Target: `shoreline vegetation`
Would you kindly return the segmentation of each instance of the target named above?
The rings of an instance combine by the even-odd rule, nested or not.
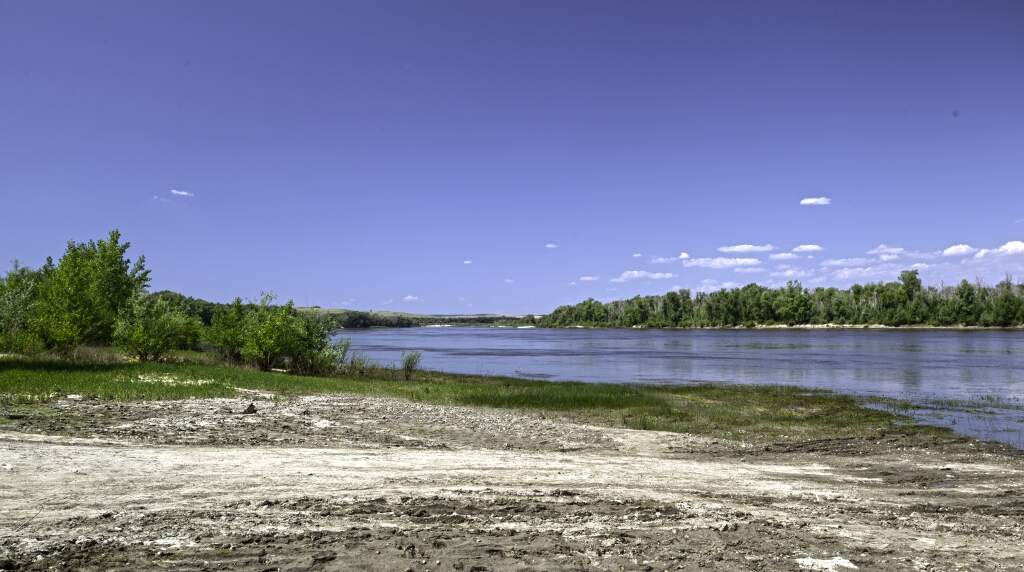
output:
[[[420,371],[420,353],[406,352],[397,366],[381,366],[350,350],[348,341],[331,341],[336,327],[387,325],[435,325],[438,317],[340,312],[296,308],[291,302],[278,305],[270,294],[257,301],[216,304],[169,292],[148,293],[150,274],[143,257],[128,259],[129,244],[114,230],[104,239],[82,243],[69,242],[63,256],[34,270],[17,265],[0,280],[0,402],[7,411],[72,395],[108,399],[176,399],[232,396],[242,389],[270,391],[280,395],[335,392],[391,396],[430,403],[548,411],[631,428],[701,433],[746,440],[833,438],[946,430],[919,426],[898,412],[883,412],[863,406],[853,397],[787,386],[655,386],[573,383],[459,375]],[[848,291],[821,288],[810,293],[794,283],[777,291],[754,285],[690,298],[689,293],[677,292],[603,304],[593,300],[560,308],[546,317],[509,321],[497,316],[446,317],[453,323],[504,326],[712,326],[741,325],[711,318],[714,308],[738,308],[740,318],[751,308],[780,308],[765,327],[793,326],[819,315],[823,307],[838,308],[847,296],[860,303],[849,308],[876,308],[863,300],[889,300],[875,309],[896,315],[923,315],[936,306],[986,321],[1018,309],[1021,287],[1005,282],[992,289],[965,283],[953,290],[924,289],[914,272],[906,272],[897,283],[855,286]],[[836,306],[822,306],[821,300],[836,300]]]
[[[433,405],[469,406],[537,412],[595,425],[702,435],[759,445],[833,439],[898,437],[916,439],[964,439],[943,428],[918,424],[895,408],[884,410],[868,407],[855,397],[802,387],[710,384],[678,386],[647,386],[636,384],[597,384],[532,380],[506,377],[466,375],[417,370],[411,374],[400,366],[370,366],[330,376],[299,375],[227,365],[199,352],[175,352],[163,363],[131,360],[112,348],[88,348],[88,359],[72,360],[51,356],[0,355],[0,425],[32,415],[46,415],[48,404],[68,399],[117,401],[233,398],[246,391],[269,392],[284,399],[306,395],[345,394],[400,398]]]
[[[847,289],[820,287],[808,290],[795,280],[780,288],[769,288],[752,283],[742,287],[692,295],[689,290],[683,289],[658,296],[641,296],[604,303],[591,298],[577,304],[560,306],[545,316],[528,316],[518,320],[517,324],[541,327],[596,327],[707,328],[770,328],[793,327],[822,328],[850,327],[855,328],[882,328],[886,327],[1005,328],[1024,326],[1024,284],[1016,284],[1008,277],[994,286],[962,281],[956,286],[924,287],[916,270],[902,271],[897,281],[881,283],[856,284]]]

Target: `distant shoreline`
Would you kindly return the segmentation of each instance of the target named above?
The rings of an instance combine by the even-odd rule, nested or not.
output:
[[[1020,326],[1001,327],[993,326],[938,326],[922,325],[890,326],[879,324],[847,325],[840,324],[805,324],[801,325],[756,325],[751,327],[745,326],[719,326],[685,327],[676,326],[666,327],[640,326],[586,326],[582,325],[562,326],[545,326],[537,325],[532,328],[504,325],[467,325],[454,327],[477,327],[501,329],[547,329],[556,330],[579,329],[604,330],[724,330],[728,331],[741,330],[894,330],[898,331],[919,330],[954,331],[1024,331],[1024,327]],[[429,327],[438,328],[436,324],[417,327]]]

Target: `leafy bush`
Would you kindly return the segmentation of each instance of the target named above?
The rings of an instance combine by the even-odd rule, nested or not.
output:
[[[30,320],[34,309],[35,295],[41,280],[40,273],[19,265],[15,260],[12,270],[0,279],[0,349],[20,353],[34,353],[42,349],[42,341],[30,328]]]
[[[231,304],[219,307],[213,315],[210,326],[206,332],[206,339],[224,359],[236,363],[242,360],[242,347],[244,343],[244,335],[243,326],[248,309],[243,304],[240,298],[236,298]]]
[[[191,347],[199,336],[201,324],[198,320],[183,313],[166,300],[149,296],[139,295],[132,299],[115,323],[113,338],[115,345],[130,355],[137,357],[141,361],[157,361],[171,349]]]
[[[403,375],[406,380],[410,380],[415,372],[418,370],[422,357],[422,352],[416,351],[402,353],[402,367]]]

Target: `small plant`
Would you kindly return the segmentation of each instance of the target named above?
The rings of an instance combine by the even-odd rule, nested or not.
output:
[[[422,357],[422,352],[416,351],[402,353],[402,368],[404,379],[408,380],[412,379],[413,374],[418,370]]]
[[[373,368],[373,364],[367,357],[360,353],[353,352],[349,361],[348,368],[348,373],[352,375],[365,375]]]

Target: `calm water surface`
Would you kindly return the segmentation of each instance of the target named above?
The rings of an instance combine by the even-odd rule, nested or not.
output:
[[[505,375],[538,379],[667,384],[684,384],[705,382],[800,385],[865,396],[885,396],[911,401],[916,407],[909,412],[925,422],[948,426],[966,435],[1003,441],[1024,449],[1024,331],[846,330],[654,330],[450,328],[407,328],[401,329],[345,330],[337,336],[352,339],[352,349],[380,363],[397,363],[403,351],[423,351],[423,368],[461,373]]]

